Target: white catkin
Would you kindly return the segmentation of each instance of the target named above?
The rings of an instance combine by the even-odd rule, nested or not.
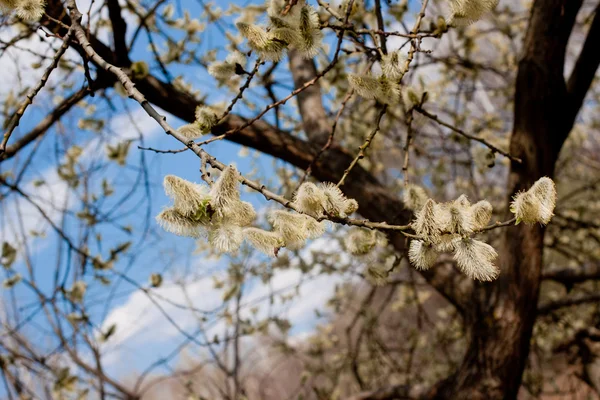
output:
[[[262,60],[273,61],[280,61],[287,44],[279,40],[271,33],[256,25],[244,23],[239,21],[236,25],[241,34],[246,38],[249,46],[252,50],[256,51]]]
[[[188,140],[194,140],[204,135],[203,134],[197,123],[190,123],[192,124],[187,124],[182,126],[177,129],[177,132],[187,139]]]
[[[284,246],[284,242],[280,235],[274,232],[266,231],[258,228],[248,227],[243,230],[244,237],[254,248],[271,257],[276,257],[280,248]]]
[[[456,241],[455,248],[454,258],[459,269],[470,278],[482,281],[491,281],[497,278],[499,270],[492,262],[497,258],[497,254],[494,248],[486,243],[469,238],[464,238]]]
[[[392,80],[396,80],[400,78],[403,74],[405,65],[405,56],[398,51],[394,51],[382,56],[381,66],[383,74],[388,78]]]
[[[202,236],[201,227],[199,223],[194,221],[178,212],[177,210],[171,207],[163,210],[157,215],[156,219],[158,223],[165,231],[181,236],[198,238]]]
[[[269,214],[268,219],[276,232],[280,235],[284,242],[286,247],[292,250],[297,250],[304,246],[305,243],[309,236],[309,234],[306,230],[306,216],[303,215],[281,210],[274,210]]]
[[[251,203],[243,201],[232,201],[222,208],[216,211],[222,217],[223,221],[231,222],[242,227],[248,226],[252,224],[256,218],[256,212],[253,207]]]
[[[434,248],[423,241],[419,240],[412,240],[410,244],[408,253],[409,259],[415,268],[419,270],[426,270],[432,267],[435,263],[439,254]]]
[[[536,181],[529,191],[540,201],[539,219],[542,224],[548,224],[553,216],[553,211],[555,207],[557,194],[554,182],[549,177],[543,177]]]
[[[232,203],[238,202],[240,197],[238,178],[239,178],[239,174],[234,166],[229,166],[224,169],[219,177],[210,190],[211,202],[212,206],[217,210],[225,209],[231,207]]]
[[[471,213],[473,220],[473,226],[474,230],[479,230],[484,228],[488,225],[490,221],[492,216],[493,208],[491,204],[486,200],[482,200],[474,204],[471,208]]]
[[[313,183],[309,182],[305,182],[298,189],[294,196],[294,202],[298,207],[298,209],[304,213],[317,217],[322,217],[325,210],[324,207],[327,198],[323,190]]]
[[[370,253],[375,247],[377,243],[376,233],[374,230],[370,230],[363,228],[359,228],[355,227],[355,228],[350,229],[348,233],[344,239],[344,243],[346,250],[350,253],[354,255],[364,255]]]
[[[184,216],[188,217],[196,215],[199,212],[205,211],[210,199],[209,195],[206,192],[205,186],[188,181],[173,175],[168,175],[164,178],[163,185],[166,193],[173,201],[174,205],[174,209]],[[209,216],[205,212],[204,216]],[[203,222],[207,222],[205,219]]]
[[[519,222],[522,221],[529,224],[537,223],[548,224],[552,218],[556,200],[556,191],[554,183],[550,178],[544,177],[536,181],[532,187],[527,192],[520,192],[516,194],[511,205],[511,210]]]
[[[318,185],[319,188],[323,191],[325,198],[324,208],[327,214],[336,217],[346,217],[347,199],[343,192],[336,185],[330,182],[326,182]]]
[[[211,229],[208,232],[208,240],[212,247],[222,253],[230,253],[238,250],[244,238],[242,229],[240,226],[231,224],[223,224]]]
[[[413,228],[418,235],[424,237],[427,241],[434,242],[438,239],[442,231],[442,228],[436,204],[432,199],[428,199],[422,208],[416,215],[415,221],[413,223]]]

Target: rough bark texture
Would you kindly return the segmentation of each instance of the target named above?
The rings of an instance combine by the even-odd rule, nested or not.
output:
[[[435,388],[430,394],[431,398],[466,399],[516,399],[528,357],[530,340],[535,320],[543,260],[543,243],[544,229],[540,226],[520,225],[506,229],[500,254],[501,276],[493,285],[480,286],[473,292],[472,307],[465,315],[466,325],[470,332],[470,343],[462,364],[455,374]],[[509,153],[524,160],[522,164],[512,163],[507,185],[510,196],[521,190],[526,190],[541,176],[553,176],[558,155],[573,123],[570,117],[567,92],[563,70],[566,46],[582,0],[539,0],[534,3],[516,80],[514,124]]]

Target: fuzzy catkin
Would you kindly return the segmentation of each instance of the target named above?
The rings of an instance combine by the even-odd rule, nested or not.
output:
[[[257,228],[250,227],[244,228],[243,233],[244,237],[254,248],[271,257],[276,257],[280,248],[284,246],[284,241],[281,236],[274,232],[267,231]]]
[[[438,252],[430,245],[420,240],[412,240],[410,244],[408,253],[409,259],[416,269],[421,270],[426,270],[430,268],[434,265],[436,261],[438,256]]]
[[[212,247],[222,253],[229,253],[238,250],[243,240],[243,232],[240,226],[232,224],[222,224],[208,230],[208,240]]]
[[[163,183],[166,194],[173,199],[174,209],[184,216],[188,217],[195,216],[199,220],[196,222],[206,222],[208,221],[200,217],[204,214],[209,215],[205,212],[210,199],[209,195],[205,192],[205,186],[199,185],[188,181],[173,175],[167,175],[164,179]]]
[[[423,188],[416,185],[410,184],[405,187],[403,194],[403,200],[405,207],[414,212],[418,212],[424,205],[428,198],[427,194]]]
[[[158,223],[165,231],[181,236],[198,238],[202,236],[201,229],[200,231],[201,224],[179,213],[175,208],[171,207],[163,210],[157,215],[156,219]]]
[[[465,238],[457,241],[455,247],[454,259],[459,269],[470,278],[482,281],[490,281],[496,279],[499,273],[499,269],[493,264],[493,260],[497,258],[497,254],[494,248],[486,243],[469,238]]]

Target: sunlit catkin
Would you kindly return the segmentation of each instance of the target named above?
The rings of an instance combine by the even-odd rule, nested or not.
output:
[[[471,213],[473,221],[473,230],[479,230],[485,228],[491,220],[493,209],[492,205],[486,200],[482,200],[471,206]]]
[[[280,235],[274,232],[267,231],[257,228],[249,227],[243,229],[243,235],[247,242],[252,246],[263,253],[271,257],[276,257],[280,248],[284,246],[284,241]]]
[[[45,5],[45,1],[41,0],[0,0],[0,7],[5,10],[14,10],[19,18],[30,21],[36,21],[40,19],[44,13]]]
[[[432,267],[435,263],[439,254],[433,247],[432,245],[420,240],[412,240],[410,244],[408,253],[409,259],[412,264],[416,269],[421,270],[426,270]]]
[[[278,39],[271,33],[256,25],[239,22],[236,25],[241,34],[246,38],[248,45],[252,50],[256,51],[261,58],[265,60],[278,61],[282,56],[284,51],[288,44]]]
[[[229,166],[224,169],[219,177],[210,190],[211,203],[216,210],[222,211],[232,207],[233,204],[239,201],[240,196],[238,178],[239,178],[239,174],[236,168],[232,166]]]
[[[202,236],[201,224],[193,220],[189,217],[187,217],[178,212],[174,207],[164,209],[157,215],[156,220],[161,227],[166,231],[177,235],[182,236],[198,238]]]
[[[556,189],[553,181],[547,177],[543,177],[536,181],[532,187],[527,192],[520,192],[515,195],[511,206],[511,210],[515,215],[517,222],[524,222],[528,224],[540,223],[545,225],[549,223],[552,217],[556,201]]]
[[[354,255],[364,255],[370,253],[374,249],[377,244],[377,240],[376,231],[363,228],[351,228],[344,239],[344,243],[346,250],[350,253]]]
[[[304,213],[317,217],[322,216],[325,210],[324,206],[327,200],[327,197],[321,188],[317,187],[314,183],[306,182],[299,187],[294,196],[294,202],[298,207],[298,209]]]
[[[211,246],[221,253],[230,253],[239,249],[243,240],[243,232],[240,226],[232,224],[221,224],[208,230],[208,241]]]
[[[208,68],[208,73],[212,76],[221,81],[227,80],[237,75],[244,73],[244,67],[246,63],[246,59],[244,55],[238,51],[234,51],[228,55],[225,61],[219,61],[211,63]]]
[[[346,217],[346,212],[349,208],[351,209],[353,205],[347,203],[348,200],[341,190],[334,184],[330,182],[327,182],[318,184],[318,188],[321,189],[325,196],[324,208],[327,214],[331,216],[338,217]]]
[[[199,185],[188,181],[173,175],[167,175],[164,179],[163,183],[166,194],[173,199],[174,209],[184,216],[194,218],[196,222],[207,223],[209,219],[210,210],[208,210],[210,198],[206,191],[205,186]]]
[[[177,130],[178,133],[188,140],[194,140],[200,137],[204,134],[202,130],[200,129],[198,124],[194,123],[190,123],[192,124],[187,124],[180,127]]]
[[[286,247],[292,250],[297,250],[304,246],[305,243],[309,236],[309,234],[306,230],[306,216],[299,214],[281,210],[274,210],[269,214],[268,219],[274,229],[281,237]]]
[[[423,237],[427,242],[435,242],[439,237],[442,231],[441,225],[435,202],[430,198],[416,215],[415,221],[413,223],[413,228],[418,235]]]
[[[304,58],[311,58],[315,56],[320,48],[323,35],[320,29],[320,24],[318,15],[315,9],[308,5],[303,5],[300,9],[298,22],[299,40],[294,43],[294,46]]]
[[[486,243],[469,238],[458,239],[455,245],[454,259],[459,269],[470,278],[482,281],[490,281],[496,279],[499,273],[499,269],[492,262],[497,258],[497,254],[494,248]]]

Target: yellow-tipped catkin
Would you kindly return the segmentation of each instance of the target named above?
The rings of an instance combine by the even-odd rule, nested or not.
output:
[[[254,248],[271,257],[276,257],[280,248],[284,246],[284,241],[281,236],[274,232],[266,231],[258,228],[248,227],[243,230],[244,237]]]

